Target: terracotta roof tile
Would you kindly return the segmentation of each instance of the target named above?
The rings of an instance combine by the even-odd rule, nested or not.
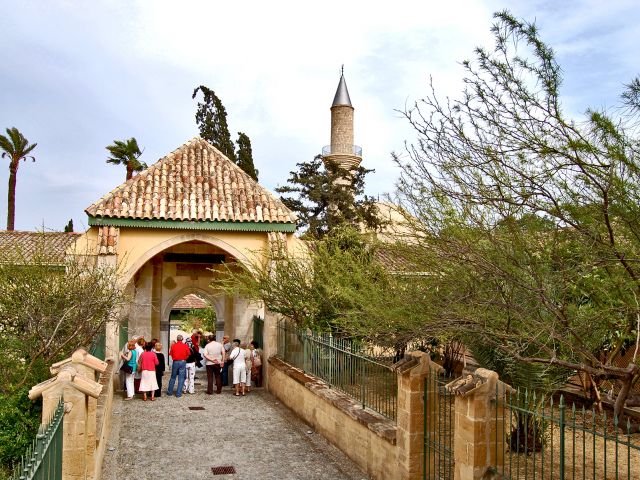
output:
[[[102,255],[115,254],[117,253],[117,246],[119,238],[119,228],[111,226],[102,226],[98,228],[98,254]]]
[[[36,259],[36,257],[40,257],[40,261],[46,264],[57,265],[61,265],[65,264],[66,253],[81,234],[80,233],[48,232],[8,231],[0,231],[0,263],[15,263],[22,264]]]
[[[207,307],[208,305],[206,301],[194,294],[189,294],[177,301],[172,308],[177,310],[196,309],[202,309]]]
[[[142,172],[118,187],[86,209],[88,215],[98,217],[190,221],[260,222],[281,223],[296,223],[296,217],[280,200],[256,182],[208,142],[199,137],[195,137]]]

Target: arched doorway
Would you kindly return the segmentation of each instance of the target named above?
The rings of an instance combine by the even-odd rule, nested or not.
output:
[[[189,295],[195,295],[207,303],[215,311],[216,321],[216,334],[220,339],[224,333],[244,341],[250,341],[253,334],[253,318],[257,316],[262,317],[264,310],[263,305],[235,295],[230,295],[212,285],[216,277],[222,274],[223,269],[234,267],[238,260],[233,254],[217,245],[200,240],[192,239],[177,243],[172,242],[162,250],[154,249],[153,255],[147,255],[135,273],[131,275],[128,287],[133,298],[128,317],[128,336],[137,336],[142,335],[146,338],[158,338],[163,344],[163,352],[167,354],[171,338],[171,313],[176,303]]]

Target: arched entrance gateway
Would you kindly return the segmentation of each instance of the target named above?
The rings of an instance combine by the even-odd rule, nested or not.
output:
[[[123,281],[133,301],[127,312],[121,312],[128,322],[123,329],[115,322],[106,330],[106,355],[114,358],[126,336],[141,335],[162,340],[166,352],[169,342],[170,314],[175,303],[186,295],[193,293],[206,300],[215,309],[218,331],[247,341],[251,340],[253,316],[264,316],[264,305],[211,288],[211,284],[224,265],[242,263],[248,266],[255,257],[281,241],[289,248],[297,241],[294,235],[296,218],[280,200],[256,182],[205,140],[196,137],[112,191],[86,209],[90,228],[76,244],[82,248],[83,244],[88,252],[97,254],[99,263],[118,267],[123,274]]]

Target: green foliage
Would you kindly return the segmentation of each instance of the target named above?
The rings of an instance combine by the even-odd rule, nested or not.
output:
[[[231,138],[227,123],[227,112],[221,101],[217,96],[214,91],[204,86],[199,86],[194,90],[192,98],[196,98],[198,92],[202,92],[203,101],[198,103],[196,114],[196,121],[202,138],[208,141],[252,178],[258,181],[258,172],[255,168],[253,160],[251,143],[250,138],[244,133],[238,132],[237,153]]]
[[[202,85],[194,89],[192,96],[194,100],[199,92],[202,92],[203,98],[203,102],[198,102],[196,114],[195,118],[202,138],[208,141],[233,162],[237,163],[234,145],[231,139],[227,123],[227,112],[221,101],[213,91]]]
[[[246,134],[239,131],[237,143],[238,147],[237,154],[237,164],[241,169],[255,180],[258,181],[258,172],[255,168],[253,160],[251,142],[249,138]]]
[[[44,250],[47,243],[43,241],[35,247],[37,251],[24,255],[20,251],[0,252],[0,349],[3,353],[0,357],[0,369],[4,375],[0,393],[9,393],[24,386],[31,386],[49,377],[48,369],[51,364],[69,356],[77,347],[89,345],[94,337],[101,332],[112,315],[126,300],[118,284],[118,277],[116,271],[81,260],[69,260],[63,265],[52,265],[51,259]]]
[[[238,265],[228,266],[226,272],[216,284],[229,292],[238,293],[253,299],[262,299],[270,310],[292,319],[296,324],[324,330],[330,329],[339,330],[346,320],[362,313],[371,291],[384,283],[387,273],[374,259],[375,246],[353,229],[344,227],[335,230],[313,245],[309,251],[287,253],[282,251],[275,255],[268,255],[266,261],[258,256],[249,268]]]
[[[311,162],[297,163],[298,171],[291,171],[287,185],[275,189],[278,193],[282,194],[281,199],[286,206],[297,214],[300,228],[306,229],[305,236],[312,239],[320,239],[335,227],[345,224],[356,226],[361,224],[373,230],[379,228],[383,223],[378,215],[374,199],[364,195],[364,186],[365,176],[372,171],[359,167],[349,176],[337,164],[330,162],[325,164],[319,154]],[[336,180],[350,178],[350,182],[344,184]]]
[[[134,172],[139,172],[149,167],[144,162],[138,161],[142,153],[136,139],[133,137],[125,141],[115,140],[113,144],[106,147],[110,155],[106,162],[111,164],[120,165],[124,165],[126,168],[126,180],[132,178]]]
[[[215,309],[211,306],[207,306],[206,308],[198,309],[192,309],[184,314],[181,320],[181,330],[188,332],[190,332],[194,329],[202,330],[202,331],[216,333],[216,325],[217,317]]]
[[[395,159],[402,172],[397,195],[413,228],[416,257],[430,275],[425,278],[426,290],[435,292],[419,333],[446,326],[469,341],[501,352],[503,372],[522,362],[544,365],[544,376],[549,376],[549,364],[568,375],[577,370],[589,373],[597,381],[611,377],[628,386],[640,373],[637,363],[615,368],[610,362],[637,332],[639,314],[640,272],[635,261],[640,253],[640,173],[638,161],[640,146],[633,123],[601,111],[588,111],[585,122],[576,122],[564,116],[559,94],[562,78],[553,50],[540,40],[536,27],[500,11],[492,30],[496,41],[493,49],[476,48],[474,61],[464,61],[465,88],[460,99],[441,101],[434,92],[404,113],[418,134],[418,141],[408,149],[408,157]],[[624,94],[625,103],[637,114],[637,79]]]
[[[9,395],[0,393],[0,465],[9,471],[20,459],[35,437],[41,420],[41,404],[32,402],[28,397],[28,388],[23,388]]]
[[[35,162],[35,157],[28,155],[34,150],[38,143],[31,144],[16,127],[6,129],[7,136],[0,135],[0,147],[3,151],[2,158],[9,157],[12,166],[17,165],[20,160],[25,160],[30,157]]]
[[[65,233],[72,233],[74,232],[73,219],[70,219],[68,223],[65,225],[64,230]]]
[[[30,157],[35,163],[35,157],[29,154],[34,150],[37,144],[29,144],[28,140],[19,132],[17,128],[14,127],[5,129],[8,136],[0,135],[0,148],[2,151],[2,158],[8,157],[10,162],[9,168],[10,172],[9,179],[8,191],[7,230],[12,231],[15,225],[15,194],[17,178],[17,174],[20,160],[25,160]]]

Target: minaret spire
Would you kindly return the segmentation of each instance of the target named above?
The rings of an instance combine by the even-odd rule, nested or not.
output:
[[[345,79],[344,76],[344,64],[341,69],[341,75],[336,93],[333,100],[332,107],[343,105],[347,106],[352,107],[352,106]]]

